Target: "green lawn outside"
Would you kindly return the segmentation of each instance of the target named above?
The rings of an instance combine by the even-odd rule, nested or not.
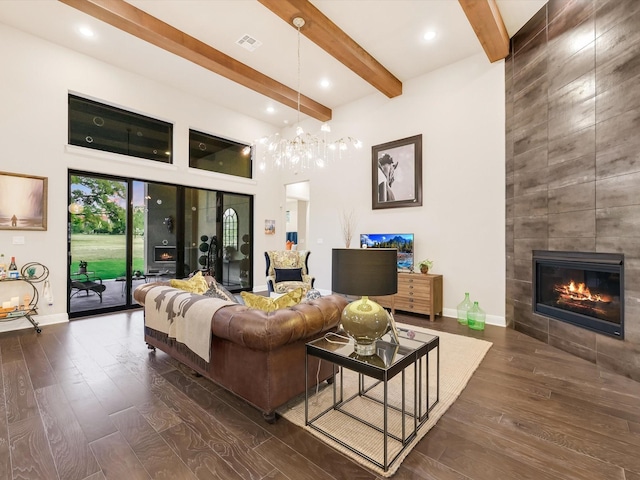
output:
[[[78,271],[78,265],[81,260],[88,262],[87,271],[96,273],[94,274],[103,279],[113,279],[125,275],[126,267],[126,235],[92,234],[72,234],[71,252],[73,261],[71,268],[72,273]],[[135,236],[133,240],[133,270],[144,270],[144,236]]]

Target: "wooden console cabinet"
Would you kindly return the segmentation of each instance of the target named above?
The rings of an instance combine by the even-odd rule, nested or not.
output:
[[[421,314],[430,316],[430,321],[435,321],[436,314],[442,315],[443,303],[443,276],[441,275],[408,273],[398,272],[398,291],[395,295],[376,297],[370,297],[385,308],[390,308],[393,314],[397,310]]]

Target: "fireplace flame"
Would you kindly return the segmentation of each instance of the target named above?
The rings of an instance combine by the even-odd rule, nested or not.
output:
[[[607,296],[596,293],[592,294],[588,287],[583,283],[576,284],[572,279],[569,284],[556,286],[555,289],[559,294],[561,299],[585,302],[601,302],[608,303],[612,300]]]

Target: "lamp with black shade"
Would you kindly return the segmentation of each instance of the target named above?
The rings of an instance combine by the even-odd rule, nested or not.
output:
[[[397,249],[332,249],[332,290],[337,293],[361,296],[362,298],[348,304],[343,310],[341,321],[343,329],[355,341],[355,350],[358,355],[372,355],[376,353],[376,341],[388,331],[389,325],[389,315],[383,307],[367,297],[372,296],[391,295],[397,293]]]

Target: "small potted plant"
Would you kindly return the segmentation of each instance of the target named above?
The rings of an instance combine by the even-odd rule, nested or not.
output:
[[[87,272],[87,267],[88,263],[86,261],[82,261],[82,259],[79,263],[79,273],[84,274],[88,273]]]
[[[433,265],[433,261],[429,260],[430,259],[426,259],[419,262],[418,265],[422,274],[427,274],[429,270],[430,269],[431,269]]]

